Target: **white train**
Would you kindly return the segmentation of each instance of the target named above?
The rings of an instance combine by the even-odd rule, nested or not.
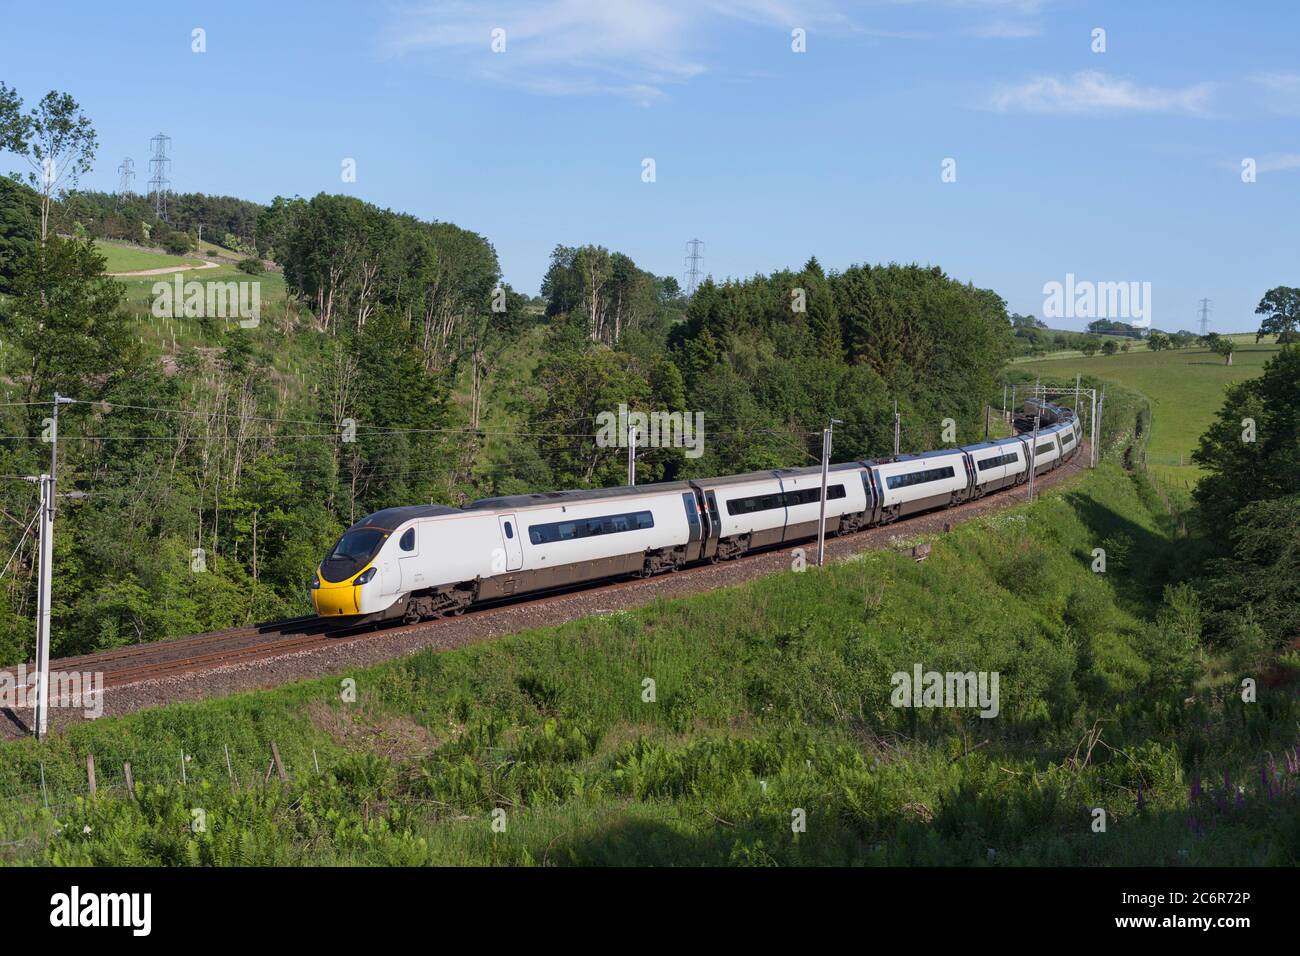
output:
[[[815,466],[629,487],[539,493],[484,499],[461,509],[432,505],[389,508],[367,516],[347,530],[318,568],[311,593],[318,616],[416,620],[461,612],[476,602],[630,574],[646,576],[816,537],[821,500],[821,469]],[[1036,450],[1029,434],[979,444],[880,461],[863,461],[832,465],[828,471],[825,530],[828,535],[845,534],[980,497],[1027,480],[1031,461],[1037,475],[1058,467],[1078,452],[1083,432],[1071,409],[1035,401],[1025,407],[1051,423],[1039,430]]]

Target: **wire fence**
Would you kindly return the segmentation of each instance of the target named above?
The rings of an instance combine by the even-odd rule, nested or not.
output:
[[[261,789],[275,782],[288,783],[327,774],[336,764],[309,745],[282,751],[274,740],[259,749],[233,748],[226,744],[197,751],[179,749],[173,754],[154,752],[143,755],[143,759],[106,760],[87,753],[83,763],[74,766],[65,761],[47,764],[39,760],[18,770],[11,767],[6,784],[0,784],[0,799],[7,808],[47,809],[57,817],[75,811],[84,799],[117,800],[135,799],[156,785],[199,789],[219,787],[232,792]]]

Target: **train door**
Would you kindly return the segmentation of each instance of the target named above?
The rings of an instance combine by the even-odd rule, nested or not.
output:
[[[498,515],[505,560],[504,571],[516,571],[522,568],[523,556],[518,524],[514,514]]]
[[[701,525],[701,519],[702,515],[696,492],[683,492],[682,497],[688,525],[687,560],[697,560],[703,547],[697,548],[696,545],[703,540],[706,535]]]
[[[398,561],[400,580],[400,590],[407,593],[426,587],[422,561],[420,557],[420,540],[424,535],[420,532],[421,525],[417,523],[406,529],[401,535],[398,542]]]
[[[722,526],[720,513],[715,493],[712,489],[705,493],[706,506],[709,522],[709,528],[708,537],[705,544],[704,556],[709,557],[716,555],[721,535]]]
[[[873,484],[871,480],[869,469],[865,468],[860,474],[865,496],[865,522],[869,525],[874,521],[876,500]]]

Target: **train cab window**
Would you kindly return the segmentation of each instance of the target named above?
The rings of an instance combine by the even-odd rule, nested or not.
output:
[[[507,539],[511,541],[514,537],[514,534],[512,524],[509,520],[504,523],[505,534]]]
[[[400,539],[399,543],[401,550],[409,552],[415,550],[415,528],[411,527],[405,532]]]
[[[345,559],[355,561],[364,561],[372,557],[387,536],[383,530],[372,528],[366,528],[347,532],[342,536],[328,557],[332,559]]]
[[[388,532],[375,527],[365,527],[348,531],[342,535],[322,564],[322,572],[329,581],[339,581],[361,569],[378,551],[388,536]]]

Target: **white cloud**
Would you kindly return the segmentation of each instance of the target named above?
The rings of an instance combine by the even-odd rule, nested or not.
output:
[[[1276,172],[1300,169],[1300,154],[1281,154],[1269,156],[1259,159],[1256,167],[1258,172]]]
[[[1126,79],[1111,77],[1101,71],[1080,71],[1068,77],[1039,76],[1017,85],[1004,85],[995,91],[987,103],[993,110],[1056,114],[1171,113],[1197,115],[1206,113],[1207,102],[1214,89],[1214,84],[1206,82],[1180,88],[1141,86]]]
[[[1274,112],[1290,116],[1300,115],[1300,73],[1275,72],[1251,76],[1250,80],[1266,89],[1271,94],[1269,106]]]
[[[709,70],[704,52],[716,38],[719,23],[745,23],[768,26],[785,34],[774,41],[788,49],[790,29],[801,27],[809,31],[811,44],[815,27],[832,27],[859,32],[829,1],[796,4],[775,0],[516,0],[492,5],[492,9],[466,0],[437,0],[399,14],[388,28],[385,48],[394,55],[432,55],[447,69],[466,71],[541,94],[562,95],[612,94],[627,97],[646,106],[662,95],[667,86],[683,83]],[[506,53],[490,52],[491,33],[496,27],[506,30]]]

